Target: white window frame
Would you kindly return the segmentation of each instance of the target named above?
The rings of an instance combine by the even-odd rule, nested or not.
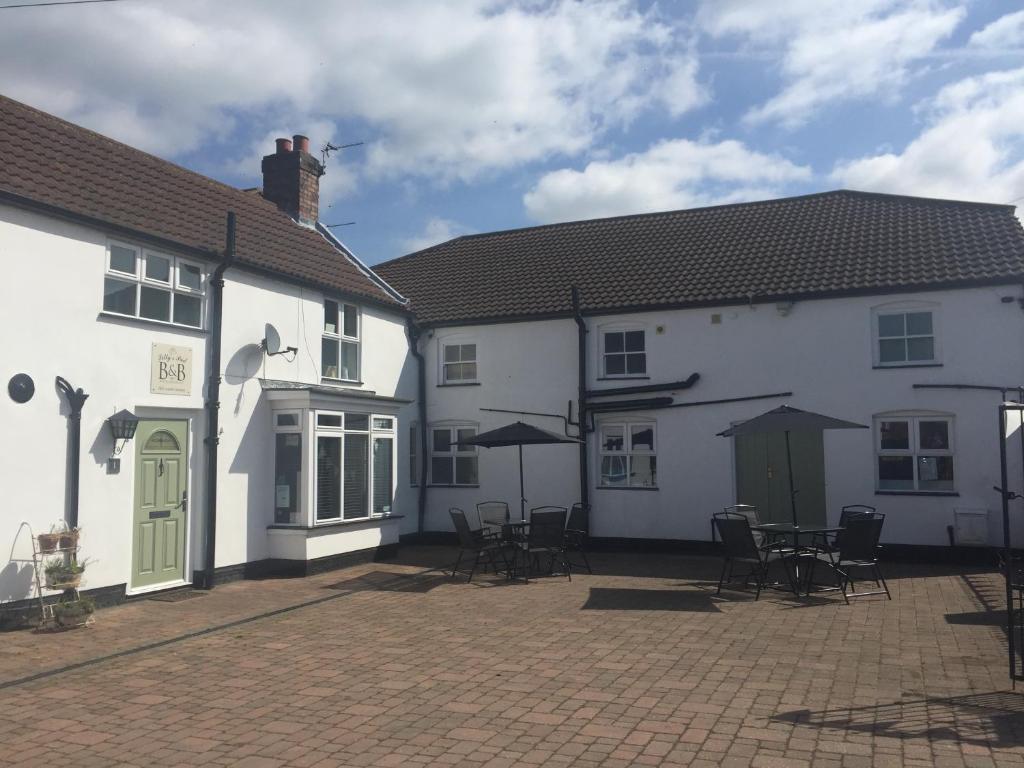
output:
[[[300,464],[296,482],[295,492],[297,496],[296,505],[299,519],[293,522],[276,522],[276,476],[274,480],[274,492],[275,496],[272,517],[276,525],[286,525],[303,526],[308,515],[304,503],[306,494],[304,491],[308,470],[306,466],[307,459],[303,433],[304,413],[300,410],[281,410],[272,412],[272,431],[274,435],[274,452],[273,459],[274,471],[276,471],[277,449],[277,434],[297,434],[299,438]],[[281,415],[294,416],[297,423],[293,425],[279,425],[279,419]]]
[[[657,422],[647,419],[610,419],[598,422],[597,457],[597,468],[598,488],[609,489],[658,489],[657,475],[658,435]],[[606,484],[603,479],[604,475],[602,468],[605,457],[625,458],[626,464],[626,482],[622,484]],[[655,461],[654,482],[650,484],[633,483],[633,460],[635,456],[653,457]],[[650,428],[652,432],[652,450],[636,449],[632,448],[632,427]],[[623,428],[623,450],[617,451],[605,449],[604,431],[610,428]]]
[[[346,301],[324,296],[322,303],[323,312],[326,313],[326,302],[333,302],[337,307],[336,331],[332,332],[327,330],[326,321],[322,326],[322,340],[334,342],[336,349],[338,372],[338,376],[329,376],[327,368],[324,364],[323,353],[321,348],[321,378],[331,381],[341,381],[349,383],[361,383],[362,375],[362,345],[361,341],[363,325],[363,314],[360,306]],[[342,343],[356,345],[356,374],[354,378],[345,378],[341,376],[342,370]],[[356,335],[352,336],[345,333],[344,322],[344,312],[346,306],[354,309],[356,313]]]
[[[314,527],[339,523],[377,519],[393,514],[393,508],[397,485],[398,470],[397,459],[397,417],[390,414],[379,414],[348,409],[344,411],[329,409],[317,409],[313,421],[313,456],[312,479],[313,497],[310,505],[308,517]],[[321,519],[317,518],[318,502],[318,449],[320,437],[330,437],[339,439],[341,473],[344,473],[346,456],[344,438],[346,434],[367,435],[367,462],[368,472],[367,505],[364,515],[359,517],[344,517],[345,495],[343,475],[341,481],[337,513],[334,517]],[[391,510],[380,514],[374,512],[375,502],[374,482],[375,476],[374,441],[378,438],[391,440]],[[348,415],[367,416],[367,429],[353,429],[348,426]],[[342,426],[321,426],[318,421],[321,415],[342,417]],[[389,419],[390,427],[375,427],[374,419]]]
[[[127,317],[174,327],[203,331],[205,323],[205,300],[206,270],[200,262],[117,240],[108,240],[105,257],[105,268],[103,277],[104,297],[106,280],[110,279],[133,284],[135,289],[134,314],[129,314],[106,308],[101,301],[101,314],[119,317]],[[146,317],[141,314],[143,288],[159,289],[170,294],[168,320]],[[175,307],[178,296],[193,297],[199,299],[199,325],[174,321]],[[114,246],[130,250],[135,254],[135,272],[131,273],[113,269],[112,262]],[[169,263],[169,273],[167,282],[146,276],[146,266],[150,258],[166,259]],[[182,285],[181,272],[186,265],[199,271],[200,287],[195,289]]]
[[[940,304],[933,302],[901,302],[874,306],[871,313],[872,337],[872,359],[874,367],[879,368],[934,366],[942,363],[941,337],[941,325]],[[881,354],[880,317],[884,316],[913,314],[916,313],[930,313],[932,324],[931,338],[933,343],[933,357],[927,360],[907,360],[882,362]],[[884,338],[891,339],[929,338],[928,334],[909,334],[905,332],[903,336]]]
[[[442,385],[474,384],[479,383],[480,371],[480,347],[475,339],[464,337],[446,337],[439,340],[439,380]],[[476,376],[472,378],[450,378],[448,374],[448,365],[471,363],[475,364]],[[452,363],[447,362],[446,356],[448,347],[460,347],[460,360]],[[474,357],[470,359],[462,359],[461,354],[462,348],[470,345],[474,347]]]
[[[449,445],[447,451],[439,451],[435,449],[434,436],[435,431],[448,430],[450,443],[458,438],[458,430],[473,430],[474,435],[479,433],[479,424],[471,422],[437,422],[428,425],[428,445],[430,462],[428,466],[428,486],[475,488],[480,486],[480,472],[479,453],[476,446],[469,446],[462,448],[456,445]],[[458,483],[457,458],[472,458],[476,465],[476,483]],[[442,457],[450,459],[451,463],[451,483],[437,483],[434,477],[434,459]]]
[[[957,493],[958,464],[956,452],[955,419],[953,414],[938,412],[907,411],[876,414],[873,418],[874,454],[874,472],[876,492],[886,494],[928,494],[949,495]],[[886,456],[903,457],[912,457],[913,473],[913,488],[903,489],[885,488],[881,487],[879,459]],[[950,457],[953,465],[953,487],[948,489],[938,489],[922,488],[920,476],[921,460],[931,457]],[[922,448],[920,444],[920,422],[945,422],[947,426],[948,448]],[[908,449],[881,448],[882,437],[881,423],[901,421],[908,423]]]
[[[598,327],[598,360],[597,370],[601,379],[624,379],[649,378],[649,356],[647,326],[642,323],[618,323]],[[644,345],[643,352],[626,353],[625,348],[625,334],[630,332],[639,332],[643,333]],[[606,348],[606,338],[608,334],[623,333],[623,352],[608,352]],[[640,373],[628,373],[628,354],[643,354],[644,360],[644,371]],[[607,360],[609,355],[623,355],[623,373],[609,373],[607,369]]]

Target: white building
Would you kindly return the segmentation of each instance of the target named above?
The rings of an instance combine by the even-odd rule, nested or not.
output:
[[[306,572],[394,550],[404,511],[415,511],[415,492],[397,481],[399,457],[407,455],[398,421],[417,390],[408,352],[405,302],[316,223],[320,163],[308,151],[308,139],[279,140],[277,151],[264,159],[264,194],[231,188],[10,100],[0,100],[0,264],[0,318],[6,362],[3,380],[12,384],[0,411],[8,440],[0,465],[0,482],[7,496],[0,526],[0,601],[17,603],[35,595],[31,537],[75,516],[73,467],[79,468],[77,521],[82,530],[80,557],[89,559],[83,586],[104,599],[209,580],[211,564],[221,579],[256,572]],[[224,272],[215,500],[209,494],[210,366],[216,334],[216,271],[225,264],[228,211],[235,213],[236,257]],[[54,384],[59,376],[88,395],[80,414],[81,458],[72,458],[69,403]],[[115,444],[107,419],[125,409],[140,419],[133,440]]]
[[[590,535],[604,539],[707,541],[712,513],[734,503],[756,504],[767,518],[789,520],[790,500],[783,435],[725,439],[716,434],[782,403],[867,425],[870,429],[793,436],[794,483],[801,520],[835,523],[844,504],[869,504],[887,515],[882,539],[890,544],[949,546],[949,525],[959,530],[958,543],[1000,542],[997,419],[1000,390],[1024,384],[1024,235],[1011,207],[840,191],[782,200],[571,223],[463,237],[376,267],[378,272],[409,299],[423,333],[420,345],[427,361],[426,530],[448,530],[448,507],[471,509],[482,499],[502,499],[518,509],[516,455],[510,448],[460,452],[445,446],[463,430],[487,430],[518,418],[576,436],[582,365],[586,444],[581,478],[579,452],[566,444],[525,449],[528,507],[590,502]],[[1013,488],[1022,483],[1020,444],[1016,433],[1008,443]],[[579,288],[583,353],[571,299],[571,287]],[[982,386],[990,389],[944,388],[944,384]]]
[[[583,444],[526,448],[527,506],[589,504],[592,537],[632,542],[707,542],[712,513],[736,501],[757,504],[772,519],[786,516],[790,494],[780,438],[717,438],[726,427],[783,403],[868,425],[870,429],[793,438],[794,484],[801,518],[833,521],[844,504],[871,504],[887,514],[883,540],[893,544],[945,547],[953,525],[961,542],[995,542],[999,473],[996,407],[1004,391],[1024,385],[1024,235],[1011,207],[848,192],[549,226],[463,237],[369,270],[317,223],[319,164],[300,135],[263,159],[263,191],[231,188],[15,102],[0,97],[0,313],[8,394],[0,410],[8,441],[0,462],[6,512],[0,518],[0,602],[16,607],[35,596],[32,536],[67,522],[81,526],[86,588],[104,599],[258,573],[304,573],[393,552],[401,534],[451,531],[448,509],[498,498],[518,507],[518,467],[513,449],[461,450],[455,440],[518,419],[586,438]],[[110,418],[123,411],[138,420],[133,439],[114,441]],[[1022,446],[1016,432],[1007,444],[1018,485]],[[87,396],[78,421],[70,412],[78,388]],[[229,212],[234,214],[235,248],[228,247]]]

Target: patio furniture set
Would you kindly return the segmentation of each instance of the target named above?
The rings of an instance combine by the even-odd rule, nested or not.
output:
[[[521,578],[525,581],[539,573],[554,574],[556,564],[571,581],[572,557],[579,556],[582,566],[592,573],[586,553],[585,509],[577,502],[569,511],[564,507],[548,506],[532,508],[528,519],[511,520],[508,504],[499,500],[477,503],[475,515],[468,515],[464,510],[454,507],[448,510],[458,538],[460,550],[452,571],[452,579],[458,572],[465,556],[470,567],[467,581],[471,581],[478,568],[490,568],[495,574],[503,574],[509,579]]]
[[[851,505],[842,508],[838,526],[804,526],[794,523],[761,522],[756,507],[741,504],[728,507],[713,516],[713,527],[721,539],[725,555],[717,592],[732,579],[737,564],[750,568],[743,578],[745,585],[753,580],[756,588],[755,601],[766,586],[785,588],[798,596],[816,591],[840,590],[848,604],[850,597],[884,594],[891,600],[891,595],[878,564],[879,542],[885,515],[866,505]],[[866,570],[878,589],[868,592],[856,591],[854,573],[862,574]],[[814,578],[818,566],[826,567],[835,577],[836,584],[827,586],[816,583]],[[785,574],[785,582],[769,584],[769,573],[772,565],[781,565]]]

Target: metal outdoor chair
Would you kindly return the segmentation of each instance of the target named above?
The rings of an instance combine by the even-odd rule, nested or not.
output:
[[[470,526],[464,511],[457,508],[450,508],[449,512],[457,535],[460,549],[458,557],[452,568],[451,578],[454,578],[459,569],[463,557],[468,551],[474,557],[467,582],[471,582],[473,576],[484,557],[493,569],[495,573],[501,572],[495,555],[500,556],[505,572],[509,572],[509,564],[505,554],[505,544],[492,538],[483,536],[481,532],[475,532]]]
[[[566,554],[573,553],[578,553],[584,566],[591,575],[593,573],[586,553],[589,527],[587,517],[587,510],[582,503],[577,502],[572,505],[569,514],[564,537],[564,547]],[[570,566],[575,564],[570,561]]]
[[[838,543],[838,552],[820,552],[815,555],[809,576],[809,582],[813,581],[814,571],[818,563],[828,566],[835,574],[839,583],[838,589],[842,591],[845,601],[849,604],[849,598],[872,595],[885,594],[891,601],[891,594],[879,567],[877,558],[880,536],[885,517],[882,513],[857,511],[849,517]],[[852,571],[856,569],[869,570],[872,578],[879,589],[868,592],[856,592]]]
[[[548,574],[554,573],[554,567],[557,561],[565,569],[565,573],[571,582],[571,566],[565,556],[564,535],[568,513],[564,507],[548,507],[531,508],[529,526],[525,541],[520,543],[520,551],[523,561],[523,577],[528,583],[530,571],[539,570],[541,557],[548,557]]]
[[[822,553],[831,553],[833,563],[836,555],[840,552],[843,530],[830,534],[818,534],[813,537],[812,548],[816,551]],[[868,505],[856,504],[842,507],[838,523],[839,527],[845,529],[850,520],[863,516],[873,516],[876,512],[876,508]]]
[[[755,526],[761,523],[758,509],[755,505],[739,504],[723,507],[723,513],[741,515],[746,518],[751,526]],[[752,531],[755,542],[759,547],[769,542],[773,538],[760,531]]]
[[[759,599],[760,592],[766,586],[771,565],[778,562],[783,565],[794,592],[798,592],[787,559],[792,555],[791,551],[778,548],[770,544],[758,545],[751,529],[749,517],[741,512],[725,511],[714,515],[713,524],[721,538],[725,554],[725,558],[718,585],[717,594],[721,593],[722,585],[732,581],[734,568],[738,564],[750,566],[744,580],[745,585],[753,577],[756,585],[755,600]]]
[[[506,535],[506,526],[510,519],[509,505],[502,501],[485,501],[477,504],[476,509],[480,527],[486,537],[501,538]]]

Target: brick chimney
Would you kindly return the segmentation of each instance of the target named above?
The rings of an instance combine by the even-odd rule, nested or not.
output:
[[[314,225],[318,220],[319,192],[319,178],[325,173],[322,164],[309,153],[309,137],[296,134],[293,139],[277,138],[275,153],[263,157],[262,163],[263,183],[263,196],[304,225]]]

